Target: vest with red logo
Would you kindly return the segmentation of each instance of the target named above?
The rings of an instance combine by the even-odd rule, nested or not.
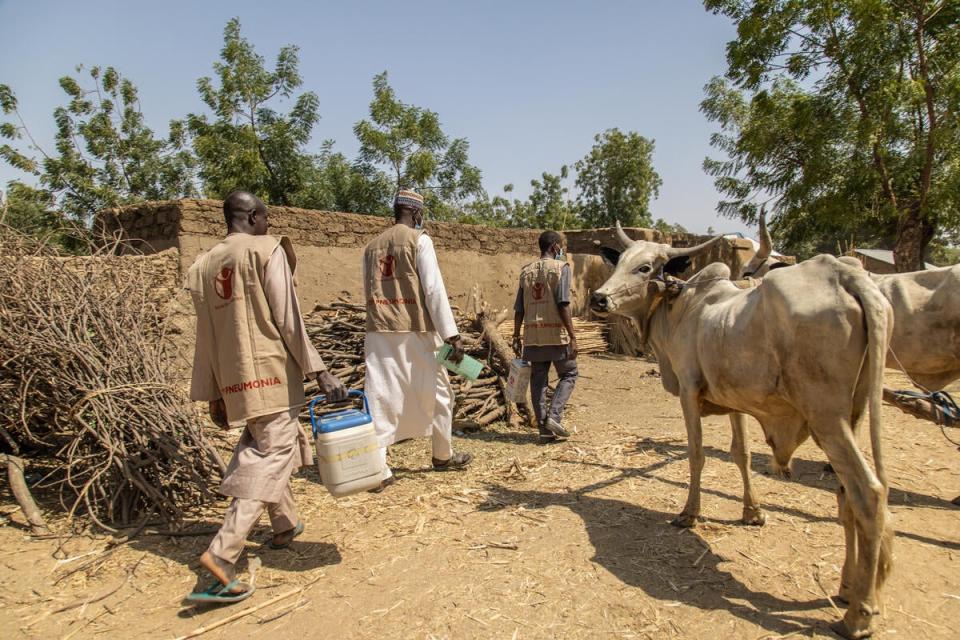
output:
[[[211,344],[196,346],[208,349],[213,370],[230,422],[241,421],[290,409],[304,404],[303,371],[287,349],[275,324],[263,289],[263,278],[266,265],[279,245],[285,252],[292,271],[296,271],[296,259],[288,238],[234,233],[200,256],[190,268],[186,278],[186,288],[194,293],[198,323],[207,323],[198,335],[211,336]]]
[[[403,224],[396,224],[366,245],[364,252],[364,290],[366,302],[366,332],[434,332],[434,326],[427,309],[416,265],[418,250],[417,243],[423,231],[413,229]]]
[[[566,345],[569,341],[560,314],[557,302],[557,294],[565,261],[550,259],[541,259],[524,267],[521,271],[520,282],[523,291],[524,309],[524,326],[523,341],[526,346]]]

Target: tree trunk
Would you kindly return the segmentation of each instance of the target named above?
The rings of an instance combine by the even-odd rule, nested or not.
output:
[[[474,285],[471,296],[473,309],[475,327],[482,331],[483,336],[490,346],[493,353],[492,362],[494,372],[498,377],[498,383],[503,391],[503,382],[502,378],[508,374],[510,361],[515,357],[511,348],[503,338],[497,327],[510,317],[509,308],[496,313],[492,312],[483,300],[478,285]],[[532,409],[532,404],[526,405],[513,403],[504,398],[508,422],[513,427],[519,427],[524,421],[528,427],[536,430],[537,426]],[[525,413],[525,418],[521,417],[520,412]]]
[[[899,225],[893,252],[896,271],[901,273],[922,270],[924,266],[924,253],[934,234],[934,227],[923,217],[915,204],[909,211]]]

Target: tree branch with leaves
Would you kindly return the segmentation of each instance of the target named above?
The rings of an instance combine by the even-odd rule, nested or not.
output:
[[[919,0],[804,0],[784,1],[705,0],[705,8],[733,19],[739,36],[727,46],[727,78],[711,80],[700,109],[722,129],[710,142],[728,158],[705,160],[704,167],[726,198],[717,209],[724,214],[753,222],[762,199],[774,199],[775,233],[796,246],[828,246],[846,237],[850,242],[892,246],[898,271],[920,270],[930,243],[960,224],[960,203],[956,194],[960,179],[960,5],[954,2]]]

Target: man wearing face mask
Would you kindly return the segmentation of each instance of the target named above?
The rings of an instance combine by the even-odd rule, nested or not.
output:
[[[439,268],[432,241],[423,230],[423,197],[414,191],[402,190],[397,194],[394,204],[395,224],[365,247],[363,261],[364,290],[367,310],[365,348],[366,373],[365,390],[384,461],[387,447],[395,442],[413,437],[432,436],[433,468],[438,471],[463,469],[473,457],[466,453],[453,454],[452,446],[453,392],[446,370],[436,361],[436,353],[445,341],[453,347],[451,361],[460,362],[464,352]],[[378,492],[395,481],[390,469],[384,463],[384,473]]]
[[[524,267],[521,271],[519,288],[516,296],[513,347],[516,355],[531,363],[531,391],[535,415],[538,421],[540,442],[549,442],[568,437],[570,432],[562,426],[563,410],[573,391],[578,374],[577,361],[577,344],[570,312],[570,266],[565,262],[561,235],[554,231],[544,231],[539,238],[540,259]],[[547,405],[548,374],[552,362],[559,378],[551,403]],[[519,336],[523,326],[523,339]]]

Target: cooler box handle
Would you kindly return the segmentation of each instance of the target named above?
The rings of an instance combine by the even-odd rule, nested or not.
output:
[[[315,404],[326,402],[326,396],[323,394],[318,394],[309,402],[309,414],[313,435],[316,436],[317,426],[317,420],[314,412]],[[348,390],[348,398],[362,398],[363,402],[363,409],[365,414],[369,415],[369,408],[367,399],[363,391],[357,390]]]

